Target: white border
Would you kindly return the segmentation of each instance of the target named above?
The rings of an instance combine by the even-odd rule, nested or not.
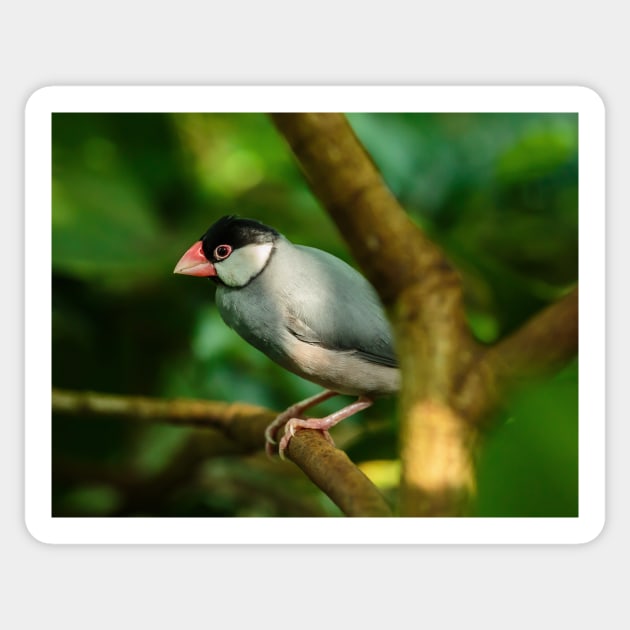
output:
[[[598,94],[585,87],[411,87],[250,86],[178,87],[67,87],[42,87],[27,101],[25,121],[25,280],[25,517],[28,530],[39,541],[49,543],[255,543],[398,544],[421,543],[584,543],[592,540],[603,530],[605,517],[605,109]],[[50,516],[51,496],[51,284],[45,268],[51,263],[51,112],[257,112],[264,111],[435,112],[577,112],[579,116],[579,200],[580,354],[588,359],[580,363],[579,421],[579,518],[397,518],[393,519],[187,518],[54,518]]]

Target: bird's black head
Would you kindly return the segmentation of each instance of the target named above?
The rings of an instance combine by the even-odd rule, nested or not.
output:
[[[233,288],[242,288],[260,274],[266,266],[274,250],[275,242],[280,236],[277,231],[255,220],[229,216],[224,216],[212,225],[200,239],[183,255],[173,272],[190,275],[208,277],[220,284]]]
[[[221,261],[228,257],[232,251],[250,245],[272,243],[278,238],[279,234],[276,230],[256,220],[238,217],[233,215],[228,215],[221,218],[212,225],[201,238],[203,251],[207,259],[214,263]]]
[[[212,225],[203,236],[186,251],[175,267],[174,273],[202,277],[208,277],[220,284],[233,288],[240,288],[245,286],[264,270],[274,250],[276,241],[281,235],[275,230],[253,219],[244,219],[233,216],[224,216]]]

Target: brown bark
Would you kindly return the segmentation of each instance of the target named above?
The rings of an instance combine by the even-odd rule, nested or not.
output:
[[[478,361],[462,380],[462,385],[455,394],[454,405],[473,422],[483,424],[497,405],[514,391],[534,380],[561,369],[578,354],[578,344],[579,296],[577,286],[562,298],[533,316],[514,333],[501,340],[481,354]]]

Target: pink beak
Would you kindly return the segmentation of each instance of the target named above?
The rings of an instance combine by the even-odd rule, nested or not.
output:
[[[217,275],[216,269],[212,263],[208,261],[204,254],[201,241],[196,241],[185,253],[181,258],[174,269],[173,273],[202,277],[209,277]]]

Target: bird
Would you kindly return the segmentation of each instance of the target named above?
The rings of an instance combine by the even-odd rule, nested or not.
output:
[[[321,249],[293,243],[277,230],[254,219],[226,215],[217,220],[179,259],[172,273],[209,278],[216,284],[215,303],[224,322],[246,341],[285,369],[324,388],[322,392],[294,404],[278,415],[265,431],[265,450],[271,456],[277,452],[283,460],[291,438],[301,429],[317,429],[334,445],[329,429],[345,419],[371,406],[376,398],[393,395],[400,390],[400,373],[390,325],[375,289],[362,274],[341,259]],[[304,414],[310,408],[337,395],[356,396],[354,402],[322,418],[306,418]]]

